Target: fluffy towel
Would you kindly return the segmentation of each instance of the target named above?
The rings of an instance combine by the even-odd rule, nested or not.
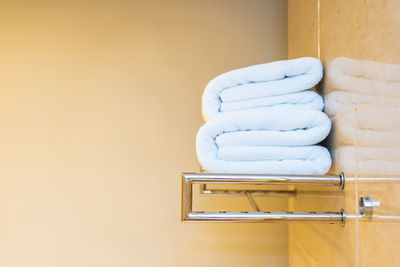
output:
[[[232,102],[225,102],[221,103],[220,109],[220,113],[227,112],[258,108],[267,107],[271,107],[285,104],[289,105],[293,105],[294,107],[318,110],[322,111],[324,105],[322,97],[316,93],[312,91],[304,91],[306,92],[301,92],[289,94],[272,96],[266,97],[262,97],[258,98]]]
[[[283,104],[290,104],[298,106],[303,106],[319,110],[323,108],[323,102],[317,94],[309,92],[300,92],[314,87],[322,78],[322,66],[319,59],[306,57],[297,59],[277,61],[264,64],[256,65],[227,72],[211,80],[206,87],[202,97],[203,111],[203,115],[206,121],[213,118],[220,113],[228,111],[233,111],[273,106]]]
[[[353,109],[358,105],[363,104],[370,104],[379,102],[381,98],[399,97],[400,93],[400,65],[361,60],[340,57],[332,60],[328,65],[326,74],[325,89],[325,111],[332,116],[348,110]]]
[[[331,164],[330,153],[323,147],[313,145],[325,139],[330,130],[330,121],[326,115],[319,111],[295,108],[290,105],[283,105],[278,107],[265,108],[223,113],[202,126],[197,134],[196,145],[198,158],[203,168],[209,172],[230,173],[258,173],[281,174],[325,174],[329,169]]]

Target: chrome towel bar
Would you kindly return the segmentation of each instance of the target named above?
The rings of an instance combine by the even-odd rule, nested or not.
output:
[[[193,212],[189,213],[183,221],[210,221],[233,222],[274,222],[295,221],[299,222],[304,221],[325,222],[332,223],[344,223],[345,215],[343,209],[339,212]]]
[[[289,195],[294,193],[294,190],[214,190],[206,189],[206,184],[256,185],[307,185],[330,186],[335,186],[344,190],[345,181],[345,177],[343,173],[336,175],[267,175],[245,174],[223,174],[201,173],[182,173],[182,199],[181,220],[185,222],[187,221],[224,222],[275,222],[292,221],[296,222],[306,221],[336,223],[344,224],[346,215],[343,209],[337,212],[261,212],[252,195],[253,194],[284,194]],[[201,184],[201,193],[206,194],[227,194],[232,195],[237,194],[246,195],[255,212],[215,212],[193,211],[193,184]]]

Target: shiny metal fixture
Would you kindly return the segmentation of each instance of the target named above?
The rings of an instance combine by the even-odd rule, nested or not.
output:
[[[207,184],[201,184],[200,187],[200,194],[213,195],[217,195],[242,196],[246,196],[248,192],[249,194],[250,192],[252,196],[266,196],[283,197],[287,197],[296,196],[297,192],[297,190],[296,189],[290,190],[266,190],[262,189],[250,190],[244,190],[222,189],[211,189],[207,187]]]
[[[261,211],[253,197],[253,194],[264,195],[284,195],[288,196],[296,194],[296,190],[225,190],[207,189],[206,184],[256,185],[306,185],[335,186],[343,190],[345,182],[345,177],[343,173],[336,175],[267,175],[245,174],[223,174],[201,173],[182,173],[182,201],[181,218],[182,222],[191,221],[238,222],[282,222],[286,221],[297,222],[306,221],[336,223],[344,224],[346,215],[343,209],[337,212],[265,212]],[[215,212],[193,211],[193,184],[201,184],[201,194],[210,194],[246,195],[255,212]]]
[[[360,196],[359,207],[360,214],[362,217],[371,218],[373,217],[373,214],[374,208],[378,208],[380,205],[380,201],[373,201],[372,197],[370,196],[362,196],[361,198]]]

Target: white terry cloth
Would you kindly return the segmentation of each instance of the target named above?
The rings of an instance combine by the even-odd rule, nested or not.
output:
[[[323,111],[324,105],[322,97],[316,93],[312,91],[305,91],[296,93],[258,98],[232,102],[222,102],[220,108],[220,112],[227,112],[243,110],[255,108],[270,107],[279,105],[288,104],[293,105],[294,107],[310,109],[318,110]]]
[[[277,61],[233,70],[218,76],[208,83],[203,94],[202,101],[203,115],[206,121],[214,117],[218,114],[222,112],[221,107],[226,104],[236,103],[233,109],[235,110],[260,107],[260,102],[266,101],[263,105],[267,106],[271,105],[271,100],[260,100],[253,102],[248,100],[252,100],[269,97],[295,93],[309,89],[315,86],[322,78],[322,66],[320,61],[315,58],[306,57],[297,59]],[[241,101],[247,101],[243,104],[246,108],[241,108]],[[278,104],[283,100],[278,99]]]
[[[396,177],[400,176],[400,146],[386,147],[368,147],[342,146],[344,147],[339,147],[334,150],[334,165],[332,171],[337,173],[343,171],[346,175],[351,176],[355,175],[369,177],[395,176]]]
[[[223,113],[202,126],[198,132],[196,140],[196,147],[198,158],[203,168],[210,172],[231,173],[308,174],[324,174],[330,169],[331,161],[328,150],[319,146],[311,146],[325,139],[330,130],[330,121],[326,115],[319,111],[295,108],[283,105],[279,107],[266,108]]]
[[[206,171],[216,173],[238,173],[261,174],[324,174],[330,169],[331,163],[330,155],[328,150],[321,146],[278,147],[274,146],[266,146],[262,147],[233,147],[223,148],[213,160],[203,161],[202,166]]]
[[[328,64],[326,72],[326,79],[325,84],[326,94],[333,91],[345,91],[365,95],[382,96],[400,93],[400,65],[377,62],[373,61],[359,60],[343,57],[339,57],[334,59]]]

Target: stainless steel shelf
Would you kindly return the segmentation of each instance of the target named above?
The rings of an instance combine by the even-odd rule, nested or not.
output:
[[[343,173],[336,175],[266,175],[244,174],[223,174],[201,173],[182,173],[182,200],[181,221],[223,222],[302,222],[309,221],[316,222],[339,223],[344,224],[346,215],[343,209],[336,212],[265,212],[261,211],[254,199],[252,194],[265,195],[280,195],[289,196],[295,193],[295,190],[223,190],[207,189],[206,184],[253,185],[306,185],[333,186],[343,190],[345,183],[345,177]],[[246,195],[255,212],[217,212],[193,211],[193,184],[201,184],[201,193],[206,194],[239,195]]]

